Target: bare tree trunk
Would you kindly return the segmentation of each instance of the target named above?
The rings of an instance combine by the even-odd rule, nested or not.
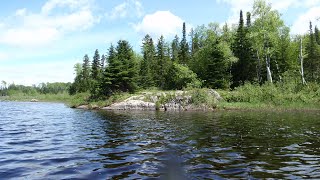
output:
[[[300,52],[299,56],[300,62],[300,72],[302,80],[302,84],[305,85],[306,85],[306,81],[304,77],[304,74],[303,61],[302,46],[302,38],[300,38]]]
[[[269,46],[267,51],[266,58],[266,63],[267,77],[268,82],[272,83],[273,82],[272,77],[270,66],[270,57]]]

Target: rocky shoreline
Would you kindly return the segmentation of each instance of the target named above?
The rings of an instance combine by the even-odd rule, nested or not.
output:
[[[214,110],[214,105],[209,105],[205,103],[195,103],[195,98],[197,98],[195,94],[188,91],[175,91],[173,92],[159,92],[155,93],[149,92],[144,92],[139,95],[134,95],[128,98],[123,101],[114,103],[109,106],[104,107],[100,107],[96,105],[82,105],[75,108],[80,109],[90,109],[111,110],[130,110],[153,111],[157,111],[155,110],[164,111],[184,111],[207,110]],[[212,89],[208,89],[205,93],[206,98],[212,99],[213,104],[223,100],[223,99],[218,92]]]

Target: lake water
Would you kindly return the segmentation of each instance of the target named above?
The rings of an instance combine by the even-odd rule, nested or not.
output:
[[[290,179],[313,178],[320,178],[320,112],[315,111],[305,112],[276,112],[272,111],[260,112],[241,111],[231,112],[226,111],[216,112],[119,112],[91,111],[71,109],[62,104],[49,103],[0,102],[0,179],[153,179],[200,179],[241,178],[247,179],[264,178]]]

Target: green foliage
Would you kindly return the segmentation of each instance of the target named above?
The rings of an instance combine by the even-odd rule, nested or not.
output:
[[[258,104],[256,103],[264,104],[268,104],[274,106],[290,106],[290,104],[300,104],[311,105],[316,107],[320,107],[320,94],[319,85],[315,84],[310,84],[307,86],[303,86],[300,82],[300,77],[299,73],[285,73],[283,78],[283,82],[280,82],[272,84],[267,83],[261,86],[254,84],[246,83],[245,85],[235,89],[234,91],[223,93],[221,94],[227,102],[232,103],[238,102],[245,103],[249,103]]]
[[[307,46],[307,56],[305,60],[306,75],[306,79],[307,81],[316,82],[320,82],[320,46],[316,41],[316,34],[313,32],[312,23],[310,22],[309,36]]]
[[[183,65],[176,63],[172,63],[170,68],[169,69],[168,76],[166,79],[166,89],[170,90],[173,89],[180,90],[184,88],[200,88],[202,84],[200,80],[198,80],[197,75],[192,71],[185,65]]]
[[[200,89],[196,88],[189,91],[188,93],[191,97],[191,104],[195,105],[196,106],[203,106],[216,109],[218,103],[215,97],[212,95],[208,93],[208,89]]]
[[[187,64],[189,60],[189,47],[186,37],[186,25],[184,21],[182,31],[182,38],[180,44],[179,61],[182,64]]]
[[[111,103],[118,94],[125,93],[133,93],[138,89],[177,90],[204,87],[204,88],[227,89],[237,87],[230,93],[223,92],[229,102],[236,103],[269,103],[273,105],[284,104],[291,102],[296,102],[300,103],[309,102],[309,98],[318,99],[311,95],[319,91],[314,89],[319,86],[314,82],[320,82],[320,56],[319,31],[316,26],[314,34],[310,24],[310,34],[290,37],[290,28],[285,25],[279,12],[275,10],[264,0],[255,0],[252,11],[246,14],[246,23],[241,10],[238,26],[230,26],[226,24],[222,27],[217,23],[211,23],[207,26],[203,25],[197,27],[190,32],[190,40],[187,39],[186,24],[182,24],[182,37],[180,41],[177,35],[171,43],[167,43],[162,35],[155,46],[152,38],[147,34],[142,41],[142,55],[134,53],[128,41],[120,40],[115,48],[111,45],[107,55],[101,58],[97,49],[90,67],[89,57],[85,54],[82,66],[78,63],[75,68],[76,77],[69,89],[70,95],[90,91],[90,97],[87,101],[95,101]],[[300,38],[303,38],[303,56],[308,87],[302,87],[299,73],[300,67],[299,58]],[[207,99],[205,92],[195,92],[196,104],[206,103],[215,106],[216,102],[211,102]],[[8,89],[1,89],[2,94],[8,94]],[[294,75],[294,80],[287,75]]]
[[[254,57],[253,52],[253,48],[251,43],[248,37],[249,29],[249,27],[245,27],[244,24],[243,15],[241,10],[240,13],[240,17],[239,24],[235,38],[234,42],[232,45],[233,52],[234,54],[238,59],[238,61],[233,64],[232,67],[232,87],[236,87],[240,85],[243,85],[245,81],[253,82],[257,79],[256,72],[257,71],[256,66],[256,60],[252,57]],[[247,21],[251,21],[249,15]],[[247,22],[248,25],[252,22]]]
[[[137,63],[134,58],[134,54],[132,48],[127,41],[120,40],[115,50],[112,45],[109,50],[108,61],[108,65],[105,71],[103,79],[101,83],[102,90],[102,94],[108,96],[117,92],[134,92],[137,88],[137,74],[138,76],[137,67]]]
[[[206,45],[197,52],[194,56],[193,64],[192,69],[204,83],[204,86],[210,88],[228,88],[230,84],[230,64],[235,61],[235,59],[231,50],[227,43],[223,41],[221,41],[216,37],[211,35],[211,37],[207,40]]]
[[[153,78],[154,73],[155,61],[155,49],[152,38],[148,35],[146,35],[143,40],[143,44],[142,49],[143,59],[140,63],[139,78],[139,86],[142,88],[147,88],[151,87],[155,85],[154,80],[154,76]]]
[[[82,72],[80,78],[81,76],[80,84],[81,84],[79,88],[78,92],[85,92],[89,91],[91,86],[90,69],[90,61],[88,55],[86,54],[83,59]]]
[[[180,50],[179,37],[176,35],[171,44],[171,58],[173,62],[179,62],[179,52]]]

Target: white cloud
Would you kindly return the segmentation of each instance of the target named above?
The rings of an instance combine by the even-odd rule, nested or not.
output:
[[[138,32],[145,34],[149,34],[153,36],[158,37],[162,35],[166,37],[170,37],[172,36],[180,33],[182,28],[182,25],[184,21],[179,17],[173,14],[169,11],[158,11],[152,14],[145,15],[142,21],[142,22],[133,25],[134,29]]]
[[[120,4],[113,8],[111,12],[106,14],[106,17],[109,19],[114,20],[119,18],[136,17],[142,17],[144,13],[143,7],[140,1],[138,0],[126,0],[126,1]]]
[[[293,34],[303,34],[308,32],[309,28],[309,22],[312,21],[314,26],[317,21],[316,20],[318,17],[319,19],[320,13],[319,15],[320,10],[320,6],[316,7],[314,7],[310,9],[305,13],[301,14],[297,20],[294,23],[291,29]],[[319,26],[319,23],[318,24]]]
[[[91,1],[89,0],[49,0],[43,5],[41,10],[42,14],[48,14],[52,13],[55,9],[64,8],[68,8],[71,10],[80,10],[78,9],[84,10],[89,9],[91,6]]]
[[[6,52],[0,52],[0,61],[6,60],[10,57],[9,56]]]
[[[86,0],[49,0],[44,4],[40,13],[32,13],[27,11],[27,9],[19,9],[15,12],[15,16],[8,17],[6,21],[4,22],[0,31],[0,43],[2,44],[19,47],[40,47],[51,43],[67,34],[75,31],[79,31],[87,29],[91,27],[101,19],[95,17],[90,9],[90,1]],[[59,13],[53,13],[56,9]],[[17,24],[12,24],[13,21]]]
[[[18,16],[22,16],[26,15],[27,11],[26,8],[22,8],[24,9],[20,9],[16,10],[15,15]]]

